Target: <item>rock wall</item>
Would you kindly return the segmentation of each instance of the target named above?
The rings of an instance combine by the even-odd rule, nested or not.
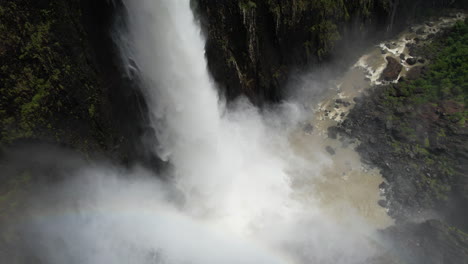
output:
[[[295,70],[301,70],[308,66],[317,66],[332,59],[344,68],[357,51],[369,44],[369,40],[376,39],[390,31],[398,30],[416,17],[430,13],[431,8],[452,7],[463,1],[421,1],[361,0],[357,1],[323,0],[308,1],[304,0],[230,0],[224,1],[192,0],[196,12],[200,14],[202,24],[206,32],[207,40],[206,49],[209,68],[215,80],[219,85],[229,101],[243,94],[257,104],[280,101],[286,94],[285,88],[290,73]]]
[[[0,60],[2,64],[0,71],[0,148],[6,148],[27,142],[36,142],[56,144],[77,150],[87,155],[102,153],[125,162],[137,159],[154,159],[141,152],[141,137],[147,130],[143,127],[145,115],[145,105],[137,89],[133,89],[134,83],[122,73],[120,60],[112,38],[112,30],[118,13],[121,9],[119,1],[95,0],[5,0],[0,3]]]

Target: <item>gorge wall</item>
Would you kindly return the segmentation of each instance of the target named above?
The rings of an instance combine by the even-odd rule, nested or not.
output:
[[[145,153],[141,153],[140,139],[147,130],[143,126],[145,104],[137,90],[132,88],[136,81],[123,72],[117,49],[112,38],[112,28],[117,19],[120,8],[118,1],[84,1],[42,0],[38,1],[24,0],[7,0],[0,3],[0,60],[2,64],[0,71],[0,89],[2,97],[0,101],[0,149],[24,143],[38,142],[59,145],[74,149],[86,155],[99,153],[114,157],[118,160],[126,162],[133,160],[152,159]]]
[[[375,0],[341,1],[319,0],[315,1],[299,0],[273,1],[275,0],[239,1],[235,0],[219,1],[198,0],[192,2],[200,14],[207,38],[206,51],[210,70],[215,80],[223,89],[228,100],[245,93],[255,104],[280,101],[287,93],[284,88],[292,71],[304,69],[308,66],[317,67],[332,59],[342,67],[346,67],[352,57],[357,55],[357,50],[362,49],[378,38],[398,30],[422,16],[430,14],[442,8],[466,6],[465,1],[422,1],[418,0],[408,1]]]
[[[143,125],[145,105],[137,89],[132,88],[137,81],[123,71],[117,50],[114,45],[111,29],[122,9],[120,1],[83,1],[43,0],[39,1],[23,0],[17,1],[7,0],[0,4],[1,32],[0,57],[4,64],[0,70],[2,98],[0,102],[0,145],[4,147],[26,141],[37,141],[58,144],[80,150],[85,153],[104,152],[124,160],[146,159],[151,163],[158,163],[157,159],[146,153],[140,153],[141,138],[153,132]],[[206,52],[209,70],[229,101],[244,93],[253,103],[260,105],[267,102],[278,102],[287,95],[286,85],[292,71],[313,67],[317,68],[328,61],[333,60],[344,69],[347,61],[356,54],[351,51],[391,30],[397,30],[410,21],[434,8],[465,6],[467,1],[408,1],[404,2],[385,0],[335,1],[311,1],[299,0],[277,1],[219,1],[193,0],[192,5],[198,14],[207,37]]]

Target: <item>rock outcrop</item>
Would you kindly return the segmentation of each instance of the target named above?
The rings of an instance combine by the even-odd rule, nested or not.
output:
[[[387,56],[386,58],[387,62],[387,66],[382,73],[381,79],[385,81],[393,81],[397,80],[403,67],[396,59],[390,56]]]

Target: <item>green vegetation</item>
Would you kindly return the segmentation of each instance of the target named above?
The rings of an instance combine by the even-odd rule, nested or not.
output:
[[[282,25],[295,31],[302,28],[304,32],[309,32],[309,37],[303,43],[304,52],[308,57],[313,56],[320,60],[325,60],[334,49],[336,44],[342,37],[342,32],[345,24],[349,21],[351,17],[358,18],[360,22],[364,23],[370,20],[377,10],[384,12],[388,12],[390,8],[384,9],[389,5],[388,0],[363,0],[355,1],[333,0],[318,0],[312,1],[308,0],[282,1],[268,0],[267,3],[268,8],[277,21],[278,25]]]
[[[88,148],[84,137],[104,138],[102,129],[97,126],[99,115],[98,107],[101,99],[100,85],[94,67],[89,63],[86,36],[81,26],[81,17],[79,1],[59,1],[5,0],[0,3],[0,59],[1,63],[0,72],[0,147],[4,146],[23,139],[37,139],[68,144],[83,150]],[[79,126],[85,126],[93,135],[78,135]]]
[[[251,1],[241,1],[239,2],[239,6],[242,10],[246,11],[251,9],[255,9],[257,7],[255,2]]]
[[[327,20],[319,24],[311,27],[311,31],[321,36],[318,41],[319,43],[319,47],[317,51],[317,55],[320,59],[327,55],[334,47],[336,42],[341,39],[340,34],[336,25],[330,21]]]
[[[336,1],[324,0],[320,0],[318,1],[313,1],[310,3],[312,10],[316,10],[318,20],[317,23],[310,28],[311,33],[317,36],[316,39],[316,54],[320,61],[327,56],[332,51],[336,44],[341,38],[341,37],[337,23],[343,21],[348,21],[350,16],[343,0]]]
[[[373,98],[377,105],[383,106],[377,114],[386,116],[385,122],[388,138],[387,142],[389,154],[406,161],[405,170],[411,176],[410,180],[418,187],[418,191],[425,194],[417,198],[424,207],[431,208],[437,205],[441,206],[451,198],[452,193],[458,191],[461,174],[457,171],[458,159],[452,154],[463,151],[463,147],[453,142],[462,142],[468,115],[466,108],[468,100],[468,21],[460,21],[454,27],[442,35],[415,48],[414,53],[423,55],[429,62],[422,74],[418,79],[390,85],[383,87],[379,87],[381,94]]]
[[[425,76],[413,81],[399,85],[400,93],[405,97],[411,97],[412,102],[419,104],[430,102],[437,103],[443,100],[452,100],[466,105],[468,101],[468,22],[458,22],[447,36],[436,41],[424,47],[423,54],[437,54],[431,63]],[[461,118],[467,118],[465,112]]]

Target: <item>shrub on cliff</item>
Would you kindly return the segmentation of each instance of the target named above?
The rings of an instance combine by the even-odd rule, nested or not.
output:
[[[81,25],[80,1],[69,1],[58,0],[44,1],[20,0],[5,0],[0,3],[0,60],[2,64],[0,68],[0,147],[20,140],[31,139],[60,143],[73,146],[83,150],[89,147],[91,139],[100,142],[104,132],[97,122],[98,109],[101,98],[96,70],[90,62],[85,33]]]

